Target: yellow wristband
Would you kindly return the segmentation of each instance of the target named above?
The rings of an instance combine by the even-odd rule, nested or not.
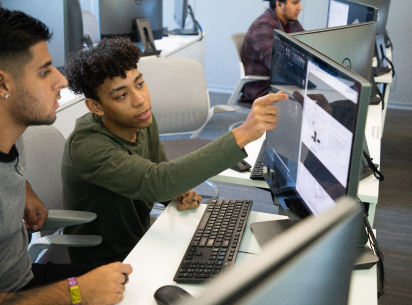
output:
[[[70,287],[71,298],[72,302],[73,305],[81,305],[81,299],[80,290],[77,281],[75,277],[71,278],[69,278],[67,279]]]

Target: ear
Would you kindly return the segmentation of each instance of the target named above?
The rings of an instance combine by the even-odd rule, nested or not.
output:
[[[104,111],[102,107],[101,103],[95,100],[90,98],[86,98],[85,103],[86,107],[92,112],[100,116],[102,116],[104,115]]]
[[[2,70],[0,70],[0,99],[4,99],[7,94],[11,94],[10,91],[11,88],[10,87],[11,75],[8,73]]]

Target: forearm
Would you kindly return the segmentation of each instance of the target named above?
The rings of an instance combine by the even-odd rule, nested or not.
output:
[[[62,281],[57,283],[37,288],[24,291],[9,293],[0,293],[0,304],[3,305],[45,305],[65,305],[63,304],[71,305],[71,300],[69,286],[67,281]]]
[[[218,174],[248,156],[244,151],[240,149],[232,134],[227,134],[193,153],[166,163],[162,163],[155,166],[144,177],[140,183],[139,193],[137,195],[140,200],[150,202],[163,201],[171,199],[195,187],[211,177]]]

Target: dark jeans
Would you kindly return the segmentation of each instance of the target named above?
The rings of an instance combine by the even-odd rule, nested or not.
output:
[[[94,269],[93,267],[87,265],[71,264],[56,264],[49,262],[45,264],[32,264],[32,270],[34,277],[26,286],[20,290],[25,290],[49,284],[66,279],[72,277],[77,277],[82,275]]]

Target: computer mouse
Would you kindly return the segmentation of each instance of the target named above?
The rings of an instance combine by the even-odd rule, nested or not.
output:
[[[177,286],[169,285],[165,285],[167,286],[163,286],[156,290],[154,297],[158,305],[169,305],[174,304],[180,301],[187,300],[193,298],[193,296],[183,289]]]
[[[251,167],[251,165],[247,162],[244,160],[243,160],[239,162],[230,168],[239,172],[241,172],[248,171]]]

